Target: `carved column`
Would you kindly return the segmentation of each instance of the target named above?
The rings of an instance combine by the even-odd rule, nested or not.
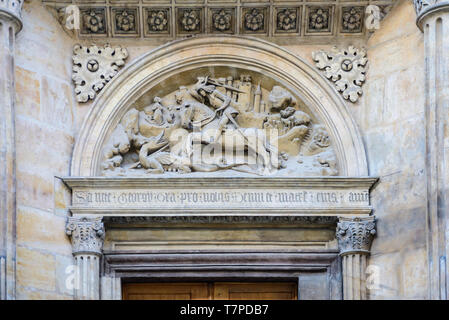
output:
[[[449,165],[449,80],[449,0],[415,0],[414,3],[417,14],[417,25],[424,33],[426,92],[426,154],[427,190],[427,221],[429,273],[430,277],[429,296],[433,299],[448,299],[447,277],[448,279],[447,260],[449,252],[448,236],[449,232],[449,207],[448,203]]]
[[[364,300],[367,298],[366,289],[366,278],[367,258],[369,254],[372,241],[376,232],[375,227],[375,218],[371,216],[363,218],[340,218],[337,227],[336,235],[338,240],[340,252],[342,259],[343,285],[343,296],[345,300]]]
[[[21,12],[23,0],[2,0],[0,3],[0,299],[15,299],[15,244],[16,194],[15,157],[15,94],[14,59],[15,36],[22,28]]]
[[[70,217],[66,227],[66,232],[71,238],[73,255],[75,260],[75,279],[74,283],[75,291],[75,299],[88,300],[98,300],[100,297],[100,258],[101,258],[105,232],[101,217],[96,218],[82,217]]]

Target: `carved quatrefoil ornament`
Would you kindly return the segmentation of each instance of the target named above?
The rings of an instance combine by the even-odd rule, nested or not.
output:
[[[363,49],[358,49],[350,45],[347,50],[338,50],[335,46],[330,53],[328,53],[321,50],[312,54],[314,60],[318,69],[323,70],[325,77],[334,82],[338,91],[341,92],[344,98],[355,103],[362,94],[362,86],[365,80],[366,66],[368,61],[366,55],[366,51]]]
[[[86,47],[79,45],[75,45],[73,59],[73,71],[72,78],[75,84],[75,91],[78,102],[85,102],[96,97],[96,93],[100,91],[117,73],[120,67],[124,65],[125,61],[128,56],[128,52],[125,48],[117,47],[113,48],[108,45],[99,48],[95,45],[90,47]]]

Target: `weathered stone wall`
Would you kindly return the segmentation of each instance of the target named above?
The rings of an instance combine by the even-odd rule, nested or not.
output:
[[[363,97],[355,104],[348,104],[360,128],[366,147],[370,174],[381,179],[373,194],[372,201],[378,221],[378,233],[373,245],[370,264],[380,267],[380,289],[371,291],[371,299],[406,298],[427,298],[427,276],[425,174],[424,67],[423,36],[415,25],[415,15],[410,1],[400,2],[382,23],[381,28],[368,41],[369,69]],[[92,102],[80,105],[75,102],[71,80],[71,63],[72,49],[76,41],[67,36],[57,22],[38,0],[24,5],[24,28],[18,36],[16,52],[16,80],[17,102],[16,106],[17,156],[17,299],[72,298],[72,291],[66,287],[66,267],[72,263],[71,247],[64,231],[68,203],[67,190],[55,176],[69,175],[73,144]],[[131,53],[127,63],[155,47],[142,42],[122,41],[113,40],[110,45],[123,45]],[[321,49],[328,50],[332,45],[285,46],[312,64],[311,52]],[[344,47],[350,43],[338,43]],[[92,43],[84,41],[85,46]]]
[[[71,75],[70,57],[72,52],[73,42],[62,30],[56,20],[44,9],[39,0],[25,4],[23,12],[24,28],[18,35],[16,43],[16,130],[17,188],[17,238],[16,291],[17,299],[70,299],[73,292],[66,287],[66,267],[72,263],[71,245],[65,234],[65,224],[67,213],[64,185],[54,176],[64,176],[69,174],[70,163],[76,129],[75,124],[76,112],[70,79]]]
[[[380,182],[372,194],[372,202],[378,222],[377,227],[377,235],[373,243],[370,264],[379,267],[380,289],[371,291],[371,299],[428,299],[428,269],[426,245],[426,174],[425,170],[426,142],[424,70],[424,50],[423,35],[415,25],[415,13],[411,1],[400,1],[368,42],[369,69],[363,97],[359,104],[353,106],[352,110],[361,130],[366,147],[370,176],[380,176]]]

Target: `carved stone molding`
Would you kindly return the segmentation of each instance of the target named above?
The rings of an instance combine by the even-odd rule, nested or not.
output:
[[[414,0],[414,5],[417,16],[417,23],[418,27],[422,30],[422,22],[425,17],[432,13],[439,11],[443,11],[443,10],[447,12],[449,11],[449,1],[447,0]]]
[[[312,54],[314,60],[318,69],[322,70],[326,78],[334,82],[338,91],[341,92],[344,98],[352,102],[356,102],[362,93],[362,86],[365,80],[366,66],[368,62],[365,49],[358,49],[350,45],[348,49],[342,50],[335,47],[331,52],[326,52],[321,50]]]
[[[24,0],[1,0],[0,3],[0,21],[5,18],[8,19],[13,20],[16,25],[16,30],[14,31],[19,32],[22,28],[22,17],[21,13]]]
[[[66,234],[71,237],[72,247],[72,251],[74,255],[83,254],[90,254],[101,255],[103,246],[105,232],[102,217],[89,218],[85,217],[77,218],[73,217],[69,217],[66,227]]]
[[[215,0],[211,1],[191,0],[162,0],[158,1],[136,0],[131,2],[111,0],[98,1],[80,0],[74,1],[58,0],[42,0],[49,10],[60,13],[55,15],[64,28],[68,14],[64,14],[65,8],[73,3],[79,8],[80,18],[79,30],[68,30],[73,37],[85,38],[98,37],[128,37],[152,39],[160,41],[161,38],[169,39],[199,34],[248,34],[268,37],[275,41],[286,42],[319,39],[323,37],[334,38],[358,37],[362,39],[369,30],[365,26],[366,10],[368,6],[376,6],[382,11],[391,6],[394,0],[358,0],[356,5],[345,1],[325,0],[320,1],[312,0],[297,1],[265,0]],[[286,40],[286,35],[296,35],[293,39]]]
[[[75,91],[78,102],[86,102],[90,99],[94,99],[99,91],[117,74],[119,67],[123,66],[128,55],[128,51],[124,48],[118,47],[113,48],[108,45],[101,47],[94,45],[90,47],[75,45],[73,59],[73,72],[72,76],[75,86]],[[100,28],[99,23],[95,24],[95,28]]]
[[[350,218],[340,217],[337,226],[336,236],[338,240],[341,255],[345,255],[357,253],[362,253],[367,254],[369,253],[372,241],[376,233],[374,216],[363,218]]]

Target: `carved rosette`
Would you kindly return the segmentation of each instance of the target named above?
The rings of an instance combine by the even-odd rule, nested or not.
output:
[[[368,61],[365,49],[358,49],[350,45],[348,49],[340,50],[334,47],[331,52],[326,52],[321,50],[312,54],[314,60],[318,69],[323,71],[325,77],[334,82],[338,91],[341,92],[344,98],[352,102],[356,102],[362,93],[362,86],[365,80],[366,66]]]
[[[117,74],[120,67],[124,65],[129,53],[125,48],[117,47],[113,48],[108,45],[101,47],[94,46],[88,47],[79,45],[75,45],[73,59],[73,73],[72,78],[75,85],[75,91],[78,102],[86,102],[90,99],[94,99],[99,91]]]
[[[66,227],[66,234],[71,237],[72,247],[72,251],[74,255],[79,254],[90,254],[101,255],[105,234],[104,225],[102,222],[102,217],[94,218],[81,217],[81,218],[69,217]]]
[[[23,4],[23,0],[1,0],[0,3],[0,21],[5,18],[8,19],[13,20],[16,25],[16,32],[19,32],[22,28],[22,17],[21,13]]]
[[[341,217],[337,225],[336,236],[338,240],[341,255],[353,254],[356,253],[369,254],[372,241],[376,233],[375,224],[375,219],[372,215],[371,217],[361,218],[345,218]]]

